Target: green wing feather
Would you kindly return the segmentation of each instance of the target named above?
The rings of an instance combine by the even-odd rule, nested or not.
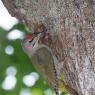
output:
[[[52,56],[51,50],[50,50],[46,47],[44,46],[42,46],[36,49],[34,54],[32,56],[32,62],[35,67],[38,71],[44,78],[53,89],[55,90],[56,94],[57,95],[58,95],[58,82],[57,75],[54,63],[53,54]]]

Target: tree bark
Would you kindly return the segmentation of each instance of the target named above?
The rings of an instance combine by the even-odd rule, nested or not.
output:
[[[53,42],[48,45],[51,48],[54,54],[57,58],[59,62],[58,66],[58,70],[60,70],[60,74],[64,74],[65,78],[66,81],[68,85],[77,91],[79,95],[95,95],[95,0],[2,0],[2,1],[7,8],[10,13],[11,14],[19,19],[23,22],[33,31],[34,31],[34,29],[38,24],[43,23],[49,33],[50,33],[52,41]]]

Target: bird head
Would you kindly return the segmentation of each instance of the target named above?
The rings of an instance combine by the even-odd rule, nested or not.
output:
[[[38,46],[39,43],[38,42],[41,36],[41,34],[36,35],[36,36],[32,34],[27,34],[24,38],[22,44],[24,50],[30,57],[32,55],[35,50]]]

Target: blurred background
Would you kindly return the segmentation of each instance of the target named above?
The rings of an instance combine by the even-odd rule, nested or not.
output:
[[[12,17],[11,16],[6,9],[1,1],[1,0],[0,1],[0,95],[54,95],[54,93],[51,89],[43,79],[36,71],[32,64],[32,63],[28,57],[23,51],[22,49],[21,42],[24,36],[27,32],[29,32],[28,28],[18,21],[16,18]]]

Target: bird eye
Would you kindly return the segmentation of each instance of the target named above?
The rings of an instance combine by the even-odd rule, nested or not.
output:
[[[36,43],[32,43],[33,41],[33,39],[29,40],[28,41],[28,42],[31,46],[31,43],[33,47],[35,44]]]
[[[34,40],[32,39],[28,41],[30,42],[28,43],[30,43]]]

